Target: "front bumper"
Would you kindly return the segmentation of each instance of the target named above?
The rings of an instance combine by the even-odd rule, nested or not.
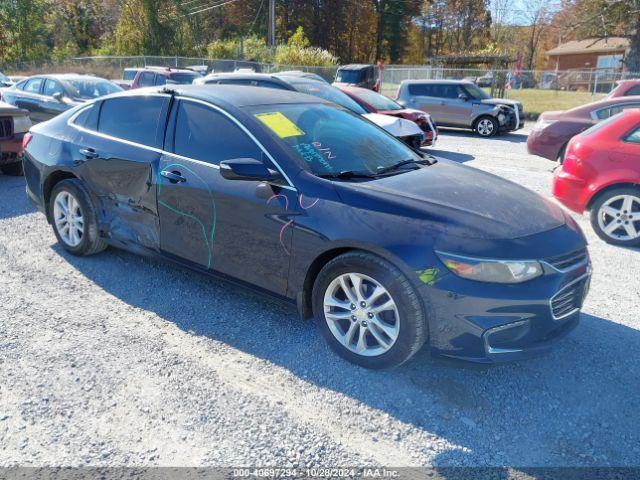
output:
[[[431,307],[430,330],[430,342],[432,353],[436,356],[482,364],[498,364],[536,357],[547,353],[555,343],[575,328],[579,322],[580,309],[588,291],[591,277],[591,266],[587,255],[583,260],[567,269],[559,269],[547,263],[543,263],[545,274],[528,282],[512,285],[503,285],[470,281],[448,273],[428,289],[426,302]]]
[[[499,131],[502,132],[515,131],[524,128],[525,124],[524,120],[522,117],[523,112],[513,109],[507,112],[503,112],[505,116],[503,122],[499,122]]]

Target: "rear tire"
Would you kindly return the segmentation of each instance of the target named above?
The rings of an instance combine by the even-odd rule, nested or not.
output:
[[[404,274],[396,267],[384,259],[365,252],[353,251],[336,257],[323,267],[315,281],[312,294],[312,302],[315,321],[321,332],[333,350],[348,361],[370,369],[379,369],[396,367],[408,360],[423,346],[428,336],[428,324],[424,306],[419,294]],[[346,294],[344,284],[351,294]]]
[[[24,174],[23,170],[23,166],[21,161],[17,162],[3,165],[0,166],[0,170],[4,174],[10,176],[21,176]]]
[[[52,191],[49,204],[49,218],[58,241],[63,248],[74,255],[81,256],[92,255],[104,250],[107,246],[106,242],[99,237],[97,222],[97,213],[88,190],[82,181],[75,179],[65,179],[55,185]]]
[[[488,138],[498,134],[499,126],[497,119],[493,117],[488,115],[484,115],[477,119],[474,125],[474,130],[480,137]]]
[[[640,188],[626,187],[610,189],[598,196],[592,205],[590,217],[592,227],[598,236],[606,242],[614,245],[634,247],[640,245]]]

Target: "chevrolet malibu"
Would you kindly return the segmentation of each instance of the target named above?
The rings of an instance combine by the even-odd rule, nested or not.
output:
[[[24,164],[28,195],[50,223],[60,245],[72,255],[94,255],[109,246],[168,259],[202,272],[249,285],[297,305],[302,318],[313,318],[331,347],[346,359],[369,368],[395,367],[410,358],[426,343],[433,354],[472,362],[493,363],[522,359],[545,352],[576,325],[592,272],[584,237],[576,223],[558,207],[527,189],[478,170],[416,152],[367,120],[335,104],[296,92],[250,87],[208,85],[135,90],[95,100],[34,127],[26,141]]]

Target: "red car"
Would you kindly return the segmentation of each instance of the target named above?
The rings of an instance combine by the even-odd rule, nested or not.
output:
[[[553,183],[553,195],[568,208],[579,213],[590,210],[592,226],[599,237],[611,244],[630,246],[640,245],[640,109],[628,110],[594,126],[573,138],[568,145],[562,167],[556,170]]]
[[[617,82],[617,86],[608,94],[606,98],[616,98],[626,96],[640,96],[640,79],[630,79],[628,80],[621,80]]]
[[[566,150],[566,146],[573,136],[610,117],[624,110],[632,108],[640,108],[640,96],[626,96],[617,98],[606,99],[564,111],[552,111],[542,113],[528,137],[527,144],[527,152],[552,160],[562,162]]]
[[[433,120],[429,114],[419,110],[405,108],[401,105],[385,96],[371,90],[359,87],[343,86],[337,85],[337,87],[349,96],[366,110],[371,113],[375,113],[403,118],[414,122],[421,128],[425,135],[423,146],[430,146],[434,145],[438,135],[438,130]]]

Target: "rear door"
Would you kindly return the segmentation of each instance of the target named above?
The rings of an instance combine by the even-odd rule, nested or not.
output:
[[[250,283],[279,294],[286,292],[291,244],[292,216],[297,206],[295,189],[253,181],[227,180],[220,175],[219,164],[222,160],[238,158],[252,158],[267,161],[263,156],[263,151],[244,129],[225,113],[204,102],[183,98],[175,105],[171,115],[166,148],[174,153],[163,155],[158,178],[157,195],[161,233],[161,248],[167,254]]]
[[[43,115],[40,104],[42,96],[41,93],[44,82],[44,79],[40,77],[35,77],[28,80],[21,91],[17,91],[14,104],[18,107],[29,111],[32,122],[35,123],[40,122],[46,119]]]
[[[83,123],[76,126],[80,133],[76,142],[77,150],[72,152],[79,174],[100,202],[102,228],[116,241],[128,246],[139,244],[152,249],[159,249],[157,209],[154,184],[154,175],[160,160],[170,96],[158,94],[149,94],[142,96],[129,96],[113,98],[92,104],[73,121]]]
[[[445,93],[443,84],[431,83],[424,84],[409,84],[409,92],[413,98],[413,104],[408,106],[419,109],[432,115],[437,124],[448,125],[449,121],[448,113],[444,96]]]

